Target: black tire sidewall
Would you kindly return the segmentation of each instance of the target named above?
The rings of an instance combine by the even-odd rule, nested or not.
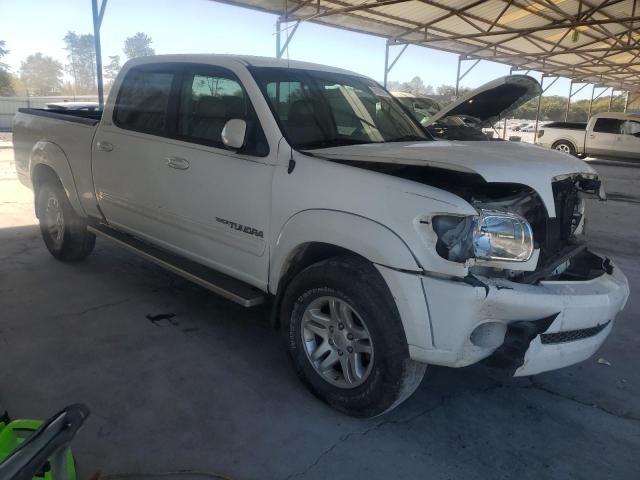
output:
[[[338,410],[353,416],[370,417],[384,412],[394,404],[402,388],[402,381],[408,358],[408,348],[403,328],[392,297],[377,270],[371,265],[359,265],[353,262],[332,259],[311,266],[298,275],[290,284],[283,300],[283,312],[288,318],[288,346],[296,371],[314,394]],[[312,367],[304,348],[301,332],[301,320],[307,306],[314,300],[324,296],[333,296],[346,302],[354,308],[365,322],[370,334],[374,350],[374,362],[371,372],[363,384],[353,388],[340,388],[329,383]]]

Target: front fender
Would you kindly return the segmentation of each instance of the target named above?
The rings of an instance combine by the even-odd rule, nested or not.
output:
[[[35,186],[34,181],[37,175],[37,170],[41,165],[45,165],[51,168],[58,177],[75,212],[81,216],[86,217],[86,214],[81,204],[73,176],[68,158],[62,149],[54,143],[49,141],[38,141],[34,146],[30,154],[29,169],[31,182],[35,191]]]
[[[272,294],[277,292],[279,283],[298,247],[308,243],[324,243],[344,248],[362,256],[373,263],[407,271],[420,271],[421,267],[415,255],[399,235],[387,227],[371,219],[354,214],[335,210],[314,209],[300,212],[289,218],[280,231],[272,251],[272,259],[269,277],[269,289]]]

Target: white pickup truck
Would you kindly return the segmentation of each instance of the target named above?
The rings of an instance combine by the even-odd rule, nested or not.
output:
[[[96,236],[107,238],[247,308],[269,299],[275,324],[285,331],[294,368],[313,392],[340,411],[359,416],[378,415],[396,406],[417,388],[428,364],[461,367],[486,359],[520,377],[570,365],[592,356],[611,331],[615,317],[625,305],[629,291],[625,275],[610,260],[588,250],[584,242],[584,195],[603,195],[597,173],[581,160],[536,146],[506,142],[455,142],[433,139],[398,101],[373,80],[344,70],[307,63],[244,56],[176,55],[139,58],[127,63],[116,80],[102,113],[24,109],[16,116],[14,128],[15,159],[19,179],[35,191],[35,207],[45,245],[56,258],[68,261],[83,259],[93,250]]]
[[[583,156],[596,155],[633,158],[640,159],[640,115],[631,113],[608,112],[594,115],[587,123],[573,122],[555,122],[547,124],[538,131],[537,138],[538,144],[566,153]]]

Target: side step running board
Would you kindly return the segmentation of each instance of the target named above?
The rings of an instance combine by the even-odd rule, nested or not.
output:
[[[227,275],[187,259],[180,257],[104,225],[88,225],[87,230],[98,236],[107,238],[152,262],[209,290],[244,307],[251,307],[263,303],[265,298],[263,292],[256,288]]]

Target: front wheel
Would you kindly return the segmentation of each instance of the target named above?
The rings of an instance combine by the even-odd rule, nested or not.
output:
[[[91,253],[95,245],[96,236],[86,230],[87,225],[85,220],[76,214],[61,186],[52,182],[41,185],[37,192],[37,208],[42,238],[49,252],[58,259],[66,261],[75,261],[83,259]]]
[[[302,271],[289,285],[283,300],[283,312],[288,322],[289,350],[296,371],[314,394],[338,410],[352,416],[369,417],[381,414],[395,407],[412,394],[424,376],[427,365],[410,360],[404,330],[392,297],[379,273],[370,263],[358,257],[346,256],[319,262]]]

